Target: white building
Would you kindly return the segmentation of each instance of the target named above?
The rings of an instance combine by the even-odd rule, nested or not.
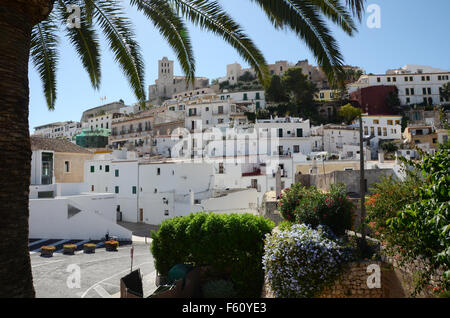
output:
[[[279,118],[277,117],[273,119],[258,120],[254,127],[260,135],[260,137],[269,132],[268,137],[272,139],[276,139],[278,144],[278,148],[276,152],[269,155],[293,156],[297,156],[300,154],[307,155],[315,151],[319,151],[323,149],[322,138],[312,133],[311,128],[310,121],[299,118],[285,117],[287,118]]]
[[[34,128],[34,136],[36,136],[55,139],[58,138],[66,139],[70,141],[75,142],[74,137],[80,133],[81,133],[81,123],[70,121],[65,122],[58,122],[40,126]]]
[[[91,192],[87,183],[54,183],[54,165],[51,151],[33,151],[31,180],[29,200],[29,238],[38,239],[83,240],[87,241],[94,240],[101,240],[107,233],[121,240],[131,240],[132,232],[118,225],[116,212],[117,196],[106,191]]]
[[[264,90],[243,91],[239,91],[227,92],[225,89],[224,92],[219,94],[218,95],[221,100],[227,100],[229,99],[235,102],[241,103],[245,103],[247,102],[251,103],[255,105],[255,110],[261,109],[265,109],[266,107],[265,94]]]
[[[400,69],[388,70],[386,74],[376,75],[364,75],[356,82],[348,85],[349,94],[365,87],[385,85],[392,85],[397,87],[400,101],[402,105],[424,104],[431,105],[445,104],[449,102],[441,98],[440,93],[442,86],[450,81],[450,71],[433,68],[429,66],[411,65],[407,65]]]

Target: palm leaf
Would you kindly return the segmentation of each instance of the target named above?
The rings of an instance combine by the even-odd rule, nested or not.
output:
[[[134,5],[146,15],[154,24],[165,38],[176,53],[177,54],[177,58],[187,78],[187,83],[190,82],[194,83],[195,77],[195,60],[191,42],[188,31],[182,19],[178,17],[173,8],[169,6],[166,0],[131,0],[130,3]]]
[[[323,14],[341,28],[345,32],[349,35],[352,36],[357,29],[355,24],[350,13],[345,6],[342,5],[339,0],[309,0],[314,4],[318,6]]]
[[[266,86],[270,84],[270,77],[266,61],[264,57],[260,51],[239,25],[226,13],[216,1],[200,0],[173,0],[173,4],[179,13],[194,24],[204,30],[207,30],[220,36],[233,47],[234,47],[244,60],[254,68],[261,83]]]
[[[90,78],[92,86],[96,89],[100,88],[101,76],[100,48],[99,39],[96,30],[88,20],[88,14],[86,14],[86,7],[81,7],[82,11],[81,10],[80,28],[69,28],[65,27],[67,37],[75,48],[78,55],[82,63]],[[66,9],[68,4],[75,4],[80,1],[59,0],[57,11],[58,11],[60,20],[64,23],[68,20],[69,14]]]
[[[57,48],[59,40],[57,34],[58,27],[54,22],[55,20],[53,15],[47,20],[42,22],[34,26],[32,30],[30,54],[33,64],[37,70],[43,83],[43,89],[46,99],[47,105],[50,110],[54,110],[57,90],[56,87],[56,72],[58,60],[58,53]]]
[[[94,9],[93,15],[103,32],[108,41],[109,46],[114,55],[115,60],[116,60],[127,78],[135,95],[143,106],[146,98],[144,83],[144,67],[143,60],[138,43],[135,39],[135,35],[130,20],[124,17],[123,9],[116,0],[85,0],[86,3]]]
[[[321,9],[310,0],[252,0],[259,4],[275,27],[289,28],[296,33],[298,37],[304,41],[306,45],[310,48],[316,58],[319,65],[328,77],[329,82],[332,86],[336,85],[342,81],[344,72],[342,68],[343,60],[342,54],[340,53],[338,45],[321,16]]]

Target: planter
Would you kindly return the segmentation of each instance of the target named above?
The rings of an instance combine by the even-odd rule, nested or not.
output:
[[[97,244],[88,243],[83,245],[83,249],[84,253],[88,254],[95,253],[96,245]]]
[[[55,252],[55,247],[53,246],[42,246],[41,249],[41,256],[48,257],[52,257],[53,255],[54,250]]]
[[[118,241],[106,241],[105,243],[106,251],[117,251],[117,248],[119,244]]]
[[[74,253],[77,248],[77,246],[73,244],[67,244],[69,245],[64,245],[63,248],[63,253],[67,255],[74,255]]]

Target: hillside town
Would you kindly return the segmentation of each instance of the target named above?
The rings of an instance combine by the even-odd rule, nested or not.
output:
[[[149,100],[144,104],[125,105],[122,100],[88,109],[81,115],[81,120],[53,123],[36,127],[31,139],[33,152],[30,203],[30,237],[37,238],[55,236],[66,239],[100,238],[108,231],[122,239],[131,239],[130,232],[117,225],[115,221],[160,225],[164,220],[200,211],[219,213],[248,213],[265,216],[277,222],[280,217],[273,205],[283,190],[298,182],[328,190],[332,183],[345,183],[349,195],[357,199],[359,194],[360,149],[364,149],[364,165],[367,191],[385,174],[403,178],[399,157],[419,158],[421,152],[434,153],[440,144],[448,143],[450,110],[448,95],[443,94],[450,72],[428,66],[408,65],[379,75],[365,74],[361,67],[347,66],[346,91],[331,88],[324,73],[306,60],[295,63],[280,61],[268,66],[273,77],[271,87],[264,89],[259,83],[253,69],[245,69],[238,63],[227,65],[225,77],[214,80],[200,77],[187,87],[184,76],[174,76],[174,62],[165,57],[158,62],[159,77],[149,88]],[[296,70],[301,72],[303,81],[296,85],[310,84],[314,89],[306,88],[312,95],[312,100],[297,101],[299,111],[283,110],[283,104],[294,104],[288,99],[277,99],[272,88],[275,79],[293,75]],[[74,226],[70,217],[60,222],[59,233],[53,233],[54,227],[33,216],[41,210],[52,211],[68,208],[77,211],[91,211],[92,215]],[[342,113],[344,109],[361,110],[362,129],[356,116],[349,118]],[[360,128],[363,134],[363,148],[360,148]],[[302,112],[306,107],[313,112]]]

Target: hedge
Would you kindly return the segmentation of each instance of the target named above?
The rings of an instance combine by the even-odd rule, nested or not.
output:
[[[262,259],[264,251],[264,236],[272,231],[274,223],[266,219],[249,214],[231,214],[225,215],[210,213],[200,212],[183,217],[176,217],[163,222],[158,232],[153,231],[151,250],[155,260],[155,267],[160,274],[167,275],[169,271],[174,265],[183,263],[198,266],[211,266],[222,273],[228,273],[240,297],[260,297],[264,276],[262,265]]]

